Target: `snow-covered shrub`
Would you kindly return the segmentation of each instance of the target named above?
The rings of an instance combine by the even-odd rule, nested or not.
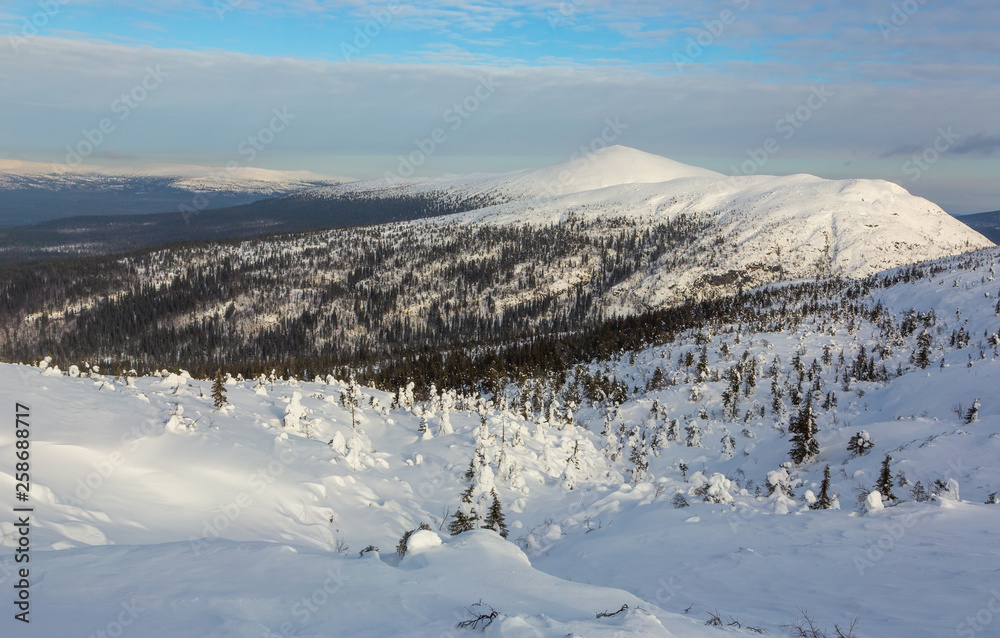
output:
[[[874,445],[868,432],[863,430],[852,436],[846,448],[854,457],[862,456],[868,453],[873,449]]]
[[[307,415],[307,409],[301,404],[302,394],[295,390],[292,395],[291,399],[285,409],[284,420],[284,427],[298,431],[300,426],[301,420]]]
[[[732,487],[732,482],[720,473],[715,473],[711,477],[706,479],[702,472],[697,472],[691,476],[692,487],[689,490],[689,494],[702,497],[706,502],[727,504],[733,502],[733,498],[729,491]]]

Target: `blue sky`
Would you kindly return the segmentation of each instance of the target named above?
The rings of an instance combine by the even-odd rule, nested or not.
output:
[[[152,0],[141,5],[99,0],[0,1],[0,157],[50,162],[125,163],[174,162],[304,169],[357,177],[380,176],[424,146],[438,128],[447,133],[416,171],[430,173],[502,170],[559,161],[592,142],[611,117],[623,123],[616,142],[729,173],[811,173],[829,177],[877,177],[891,180],[958,213],[1000,209],[1000,41],[993,32],[1000,21],[1000,3],[976,0],[942,3],[926,0],[786,3],[775,0],[725,0],[696,3],[644,0],[554,0],[361,3],[302,0],[278,4],[245,0]],[[278,108],[290,116],[280,132],[265,131],[266,145],[258,139]],[[247,153],[247,140],[260,147]]]

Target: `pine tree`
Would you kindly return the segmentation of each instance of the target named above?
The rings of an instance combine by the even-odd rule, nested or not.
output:
[[[830,509],[833,505],[835,497],[830,495],[830,466],[826,465],[824,472],[824,477],[820,487],[820,493],[816,501],[810,505],[810,509],[816,510],[821,509],[825,510]]]
[[[819,454],[819,447],[815,437],[818,430],[812,404],[812,396],[810,392],[797,417],[792,418],[788,430],[793,434],[792,439],[793,446],[790,455],[794,463],[798,465],[811,461]]]
[[[884,501],[894,501],[898,498],[892,493],[892,483],[893,483],[890,465],[892,457],[887,453],[881,465],[880,475],[876,483],[875,488],[881,495]]]
[[[487,529],[491,529],[497,532],[502,537],[506,539],[508,535],[508,529],[498,496],[494,488],[491,493],[492,497],[492,501],[488,515],[484,523],[483,528]]]
[[[212,388],[212,394],[214,409],[219,410],[228,404],[226,394],[226,390],[221,371],[220,368],[217,372]]]

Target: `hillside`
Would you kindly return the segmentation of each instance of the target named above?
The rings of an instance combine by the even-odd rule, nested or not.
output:
[[[828,181],[809,176],[726,178],[627,149],[613,148],[594,156],[594,167],[580,167],[574,194],[539,195],[551,170],[541,169],[502,178],[469,177],[443,190],[442,180],[413,180],[382,193],[362,184],[350,184],[277,201],[307,199],[347,211],[456,213],[376,226],[180,246],[113,257],[9,267],[0,271],[3,315],[0,319],[0,356],[9,361],[30,361],[38,352],[146,371],[166,365],[184,366],[202,374],[221,364],[249,375],[276,368],[290,371],[351,366],[373,381],[397,374],[386,369],[406,361],[420,369],[433,369],[421,355],[455,348],[505,347],[536,336],[595,330],[615,319],[719,300],[766,284],[791,280],[863,277],[884,269],[982,248],[993,244],[928,202],[884,181]],[[630,175],[667,182],[608,185],[585,177],[589,170],[621,180]]]
[[[10,399],[31,407],[34,597],[62,613],[36,616],[46,636],[101,630],[128,605],[143,636],[228,635],[467,635],[456,627],[479,600],[500,612],[486,635],[678,636],[783,635],[805,608],[821,628],[845,627],[860,613],[856,636],[928,637],[982,631],[976,615],[991,604],[1000,481],[1000,415],[995,392],[1000,375],[999,249],[991,249],[853,281],[809,282],[752,291],[697,325],[659,333],[654,343],[487,392],[421,387],[389,392],[354,386],[316,369],[308,378],[227,379],[227,409],[212,410],[212,383],[175,369],[144,377],[120,376],[65,359],[32,366],[0,365],[0,381]],[[447,529],[468,487],[478,512],[495,487],[510,532],[506,541],[490,530],[450,536]],[[791,426],[810,404],[818,431],[816,455],[791,465]],[[893,500],[886,491],[885,509],[864,506],[888,453]],[[3,576],[8,577],[17,529],[3,520]],[[831,468],[832,509],[813,509],[826,466]],[[14,480],[7,464],[0,466],[0,503],[13,507]],[[403,533],[427,522],[402,559],[394,550]],[[0,457],[14,458],[14,431],[0,431]],[[848,451],[849,440],[863,430],[872,444],[859,455]],[[351,401],[356,407],[357,434],[352,435]],[[705,627],[717,615],[727,628]],[[357,557],[368,544],[381,550]]]
[[[180,198],[190,210],[178,217],[176,201],[161,214],[76,217],[5,229],[0,235],[0,263],[118,253],[184,241],[248,239],[277,234],[439,218],[441,223],[554,224],[574,216],[590,221],[619,217],[652,226],[683,216],[713,229],[709,240],[693,248],[714,258],[699,266],[669,296],[684,297],[684,289],[703,276],[741,281],[745,287],[772,280],[772,270],[793,263],[798,276],[864,276],[885,268],[988,246],[990,242],[928,201],[911,195],[898,186],[881,180],[825,180],[806,175],[731,177],[619,145],[550,166],[495,175],[471,175],[405,179],[394,177],[307,188],[304,182],[293,193],[228,208],[213,192]],[[645,289],[644,296],[660,285],[658,281],[628,283]],[[125,201],[103,191],[105,202]],[[203,179],[179,180],[193,188]],[[447,215],[464,212],[469,215],[451,218]]]

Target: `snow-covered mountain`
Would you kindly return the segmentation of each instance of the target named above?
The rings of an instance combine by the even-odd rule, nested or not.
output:
[[[775,268],[786,278],[830,276],[863,277],[885,269],[990,246],[992,242],[944,212],[940,207],[886,180],[828,180],[808,175],[730,177],[623,146],[614,146],[557,165],[500,175],[365,181],[306,191],[298,195],[304,199],[354,193],[404,192],[414,194],[433,194],[453,201],[478,200],[488,204],[467,213],[433,220],[434,224],[468,223],[550,225],[576,219],[591,221],[614,217],[649,225],[686,215],[708,224],[717,246],[710,266],[692,271],[688,282],[670,282],[685,287],[704,275],[745,276],[748,284],[772,280]]]
[[[0,159],[0,225],[25,224],[80,215],[141,214],[176,211],[180,205],[201,209],[207,206],[218,208],[248,203],[322,185],[344,182],[345,178],[332,177],[305,171],[278,171],[242,166],[219,168],[171,164],[162,164],[133,167],[116,167],[82,164],[48,164]]]
[[[998,249],[891,271],[863,282],[804,283],[746,299],[748,313],[737,322],[717,321],[673,335],[661,344],[590,363],[561,382],[551,375],[507,387],[509,401],[437,387],[421,402],[406,388],[397,393],[355,387],[315,370],[309,379],[227,379],[225,408],[213,409],[212,382],[175,370],[137,378],[84,367],[82,361],[44,360],[33,366],[0,365],[0,384],[10,409],[21,403],[30,429],[32,629],[45,636],[131,633],[144,636],[472,636],[457,624],[498,611],[485,636],[782,636],[804,609],[829,636],[861,614],[855,636],[992,635],[996,600],[996,530],[1000,522],[1000,454]],[[476,506],[495,489],[509,528],[507,540],[489,530],[447,534],[466,489]],[[810,399],[818,430],[816,457],[790,465],[791,425]],[[0,429],[0,503],[8,514],[15,505],[15,427]],[[22,533],[9,516],[0,519],[0,579],[7,588],[18,579],[14,557]],[[599,393],[588,400],[586,386],[598,378],[613,378],[628,390],[621,403]],[[883,464],[890,470],[884,509],[868,497],[881,479]],[[815,508],[827,466],[831,509]],[[848,443],[863,432],[871,447],[852,453]],[[5,636],[18,626],[8,612],[0,621]],[[431,528],[400,541],[423,522]]]

